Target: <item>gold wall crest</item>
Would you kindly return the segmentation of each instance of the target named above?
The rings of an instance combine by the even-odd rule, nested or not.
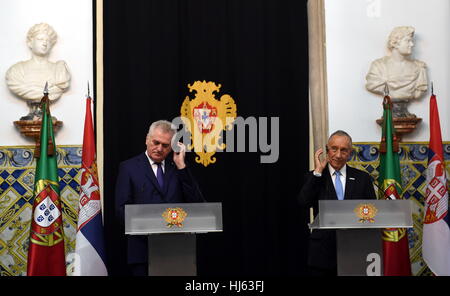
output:
[[[190,100],[189,96],[186,96],[181,108],[181,116],[186,128],[191,135],[192,144],[187,147],[198,155],[195,159],[197,163],[203,164],[205,167],[212,163],[216,162],[214,155],[217,149],[224,150],[227,145],[220,141],[222,138],[222,131],[231,130],[237,113],[236,105],[232,97],[227,94],[222,95],[219,100],[216,99],[214,93],[219,91],[221,84],[216,85],[214,82],[199,81],[195,81],[192,85],[188,84],[190,92],[196,91],[194,99]]]

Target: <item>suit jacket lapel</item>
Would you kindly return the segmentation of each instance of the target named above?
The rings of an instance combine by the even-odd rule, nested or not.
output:
[[[328,193],[327,195],[329,200],[336,200],[338,199],[337,196],[333,182],[329,169],[326,167],[323,172],[323,177],[325,178],[326,190]]]
[[[352,193],[355,183],[356,180],[354,172],[352,168],[347,165],[346,172],[346,181],[345,188],[344,199],[352,199]]]

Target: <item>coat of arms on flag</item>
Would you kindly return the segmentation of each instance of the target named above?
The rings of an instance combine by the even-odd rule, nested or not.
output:
[[[426,210],[424,219],[424,223],[432,223],[437,221],[441,219],[447,215],[448,209],[448,205],[447,188],[446,186],[447,182],[444,165],[442,160],[435,154],[431,151],[432,156],[429,162],[427,173],[427,178],[426,199],[425,203],[426,205]]]
[[[63,235],[60,228],[62,224],[62,215],[60,209],[59,194],[54,190],[50,184],[57,186],[59,185],[55,182],[39,180],[38,184],[36,186],[37,188],[42,189],[35,199],[36,205],[33,212],[34,223],[32,225],[32,229],[33,233],[31,237],[31,241],[41,245],[52,246],[63,240]]]
[[[226,143],[220,143],[222,136],[222,131],[227,130],[231,130],[237,113],[236,105],[232,97],[227,94],[222,95],[219,101],[216,99],[214,93],[219,91],[221,87],[220,83],[217,85],[213,82],[199,81],[195,81],[192,85],[188,84],[190,91],[196,91],[195,98],[191,100],[188,96],[184,99],[181,109],[181,116],[186,128],[191,133],[192,144],[188,146],[188,150],[193,148],[198,157],[194,160],[206,166],[217,161],[213,156],[218,149],[222,150],[226,148]]]
[[[83,228],[86,223],[87,223],[101,211],[101,206],[99,190],[97,172],[96,164],[94,162],[90,167],[86,167],[84,162],[81,169],[82,173],[81,178],[81,190],[80,192],[78,226],[79,229]]]

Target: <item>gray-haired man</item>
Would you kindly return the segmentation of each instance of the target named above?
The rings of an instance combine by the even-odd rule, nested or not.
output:
[[[169,157],[172,151],[172,139],[177,131],[169,121],[160,120],[151,124],[146,139],[146,151],[120,164],[116,187],[116,207],[118,218],[123,224],[125,204],[179,203],[186,202],[203,202],[204,200],[197,184],[185,163],[185,146],[181,143],[177,143],[178,151],[173,153],[173,157]],[[143,236],[127,236],[127,262],[133,275],[147,275],[148,261],[148,247],[147,238]]]

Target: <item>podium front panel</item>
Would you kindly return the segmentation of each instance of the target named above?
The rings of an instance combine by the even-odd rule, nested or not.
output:
[[[197,276],[196,244],[196,234],[182,233],[175,233],[171,234],[156,234],[148,236],[149,254],[149,266],[148,274],[151,276]]]
[[[383,258],[382,229],[341,229],[336,231],[337,247],[338,276],[379,276],[383,275]]]
[[[411,211],[411,202],[408,200],[369,200],[319,200],[319,225],[316,224],[312,225],[314,228],[327,229],[377,228],[409,228],[413,227]],[[370,205],[368,211],[372,211],[373,217],[371,221],[363,221],[358,215],[358,209],[363,205]]]
[[[223,231],[222,218],[222,203],[165,203],[163,204],[135,204],[125,205],[125,234],[130,235],[143,235],[169,233],[195,233],[218,232]],[[163,217],[168,209],[181,209],[186,215],[180,226],[176,225],[171,226]]]

